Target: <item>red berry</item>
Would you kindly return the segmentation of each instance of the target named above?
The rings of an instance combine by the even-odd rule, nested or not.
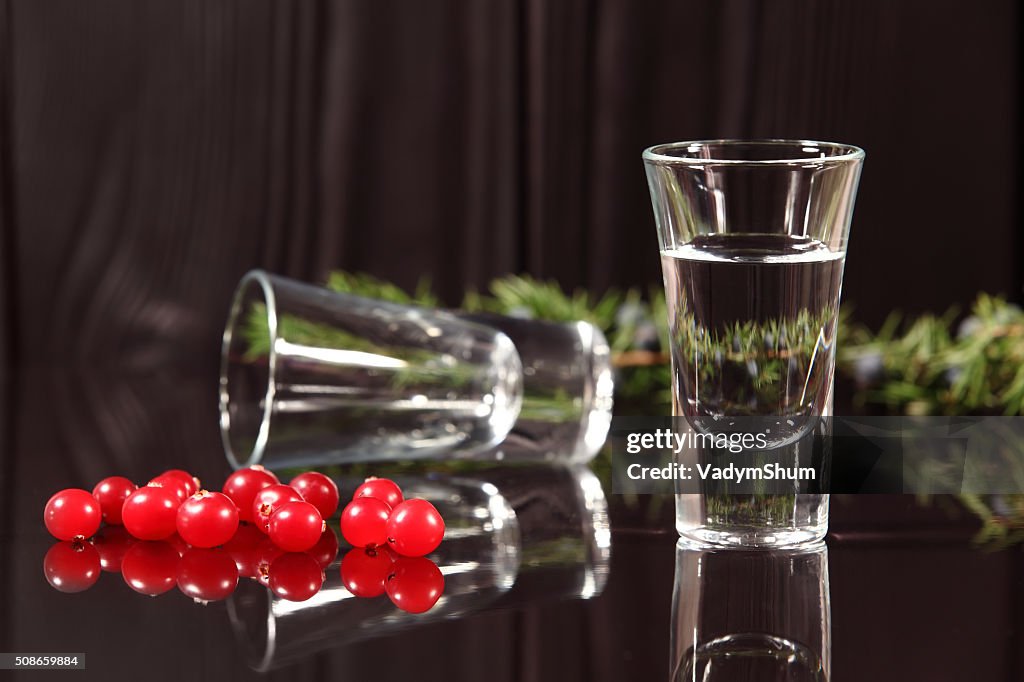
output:
[[[385,593],[385,582],[393,569],[394,561],[389,552],[383,547],[379,549],[354,548],[347,552],[341,563],[340,574],[342,582],[352,595],[358,597],[369,598],[378,596]]]
[[[289,502],[302,501],[301,496],[289,486],[280,484],[275,484],[259,490],[254,497],[252,505],[252,517],[256,526],[265,533],[268,532],[269,519],[277,509]]]
[[[325,579],[323,571],[313,557],[304,553],[286,553],[275,559],[269,568],[269,587],[279,598],[290,601],[299,602],[308,600],[320,590]]]
[[[312,471],[299,474],[288,484],[299,493],[303,499],[316,507],[323,519],[328,519],[336,512],[339,502],[339,492],[337,486],[332,479],[319,472]]]
[[[229,476],[222,487],[222,492],[234,501],[239,511],[241,521],[253,522],[252,510],[254,497],[260,490],[279,483],[277,477],[259,465],[236,471]]]
[[[393,572],[385,582],[385,589],[390,599],[399,609],[411,613],[422,613],[432,609],[444,591],[444,577],[435,563],[423,557],[400,557],[395,562]]]
[[[159,486],[146,486],[135,491],[126,499],[122,511],[123,525],[131,535],[140,540],[161,540],[169,537],[176,532],[176,519],[179,502],[177,495],[170,489]]]
[[[135,591],[150,596],[154,596],[165,593],[175,586],[180,558],[178,552],[167,543],[146,541],[134,544],[126,553],[122,562],[122,575],[126,583]]]
[[[340,526],[342,534],[347,542],[354,547],[369,547],[384,544],[388,539],[387,530],[388,519],[391,513],[391,507],[385,502],[376,498],[368,497],[361,497],[355,499],[347,505],[342,514]]]
[[[260,544],[266,541],[267,537],[255,527],[249,524],[240,524],[232,538],[224,544],[224,548],[234,560],[239,574],[243,577],[256,578],[259,574],[260,552]]]
[[[92,540],[92,544],[98,553],[102,570],[109,572],[120,572],[123,558],[129,548],[137,542],[122,526],[109,526],[102,529]]]
[[[411,557],[421,557],[435,550],[443,539],[445,528],[444,522],[437,510],[430,502],[420,499],[412,499],[404,502],[394,509],[387,523],[386,533],[391,547],[402,556]]]
[[[239,574],[236,564],[228,553],[218,549],[194,548],[187,551],[181,558],[177,571],[177,583],[179,590],[187,596],[199,601],[205,602],[222,600],[231,595],[237,585]]]
[[[306,552],[314,557],[323,569],[326,569],[337,557],[339,546],[336,534],[330,527],[326,527],[317,543],[310,549]]]
[[[151,480],[146,486],[162,487],[173,492],[177,498],[179,502],[184,502],[190,495],[189,490],[191,486],[175,476],[163,474]]]
[[[274,543],[284,550],[290,552],[305,552],[313,548],[317,543],[326,529],[326,525],[316,507],[305,501],[288,502],[279,507],[270,518],[268,528],[268,535]]]
[[[50,585],[61,592],[74,593],[85,591],[94,585],[99,578],[101,570],[100,555],[92,545],[81,541],[63,541],[54,544],[45,555],[43,565],[44,574]]]
[[[118,476],[113,476],[104,479],[95,486],[92,493],[100,504],[103,521],[110,525],[122,525],[121,512],[124,501],[137,487],[133,482],[126,478]]]
[[[230,540],[238,528],[238,511],[233,501],[222,493],[213,493],[203,490],[191,496],[178,508],[176,516],[176,525],[178,533],[185,542],[194,547],[209,548],[222,545]]]
[[[354,492],[353,499],[364,497],[369,497],[378,499],[383,501],[393,508],[400,504],[404,499],[401,489],[395,482],[389,479],[372,477],[365,480]]]
[[[164,472],[156,478],[173,478],[179,480],[186,485],[187,495],[190,496],[201,490],[201,481],[190,473],[180,469],[172,469]]]
[[[44,522],[48,531],[59,540],[85,539],[95,534],[101,522],[101,503],[87,491],[79,489],[64,489],[53,495],[46,504],[44,510]]]

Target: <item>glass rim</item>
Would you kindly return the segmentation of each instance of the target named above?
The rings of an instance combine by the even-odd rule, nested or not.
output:
[[[850,144],[834,142],[799,139],[769,138],[757,139],[737,139],[723,138],[685,141],[658,144],[645,149],[642,156],[645,162],[657,165],[701,166],[708,165],[747,166],[777,166],[839,164],[862,160],[865,156],[865,151],[861,148]],[[688,148],[706,149],[713,146],[728,147],[751,146],[787,148],[796,148],[809,154],[808,147],[836,152],[829,155],[810,156],[782,155],[778,158],[758,159],[749,159],[677,156],[666,152]]]
[[[274,287],[269,274],[259,268],[247,272],[240,280],[233,295],[229,316],[222,338],[221,359],[219,371],[219,422],[222,444],[230,464],[236,469],[252,466],[261,462],[269,437],[269,431],[276,388],[275,378],[277,361],[276,343],[278,332],[277,308]],[[255,283],[260,287],[267,311],[269,346],[267,370],[268,374],[262,415],[258,433],[250,453],[236,453],[232,447],[230,435],[231,426],[229,376],[231,363],[230,348],[242,310],[245,296],[250,286]]]

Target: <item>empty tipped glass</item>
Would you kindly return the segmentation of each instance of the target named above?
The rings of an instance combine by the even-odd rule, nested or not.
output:
[[[660,244],[671,338],[673,412],[698,433],[754,433],[762,435],[771,458],[807,465],[813,449],[809,441],[831,410],[838,308],[848,235],[864,152],[850,145],[796,140],[714,140],[658,145],[643,152]],[[744,545],[784,545],[815,540],[827,532],[827,495],[801,495],[795,486],[792,495],[696,500],[677,495],[677,526],[680,533],[703,541]]]
[[[257,464],[287,466],[375,458],[416,458],[439,451],[472,452],[497,444],[507,435],[519,414],[522,398],[522,366],[513,342],[502,332],[440,312],[338,293],[254,270],[242,278],[235,295],[223,341],[220,387],[221,432],[228,459],[236,467]]]
[[[581,462],[591,460],[605,440],[611,420],[613,382],[608,344],[598,328],[584,322],[561,324],[491,315],[453,313],[373,300],[316,287],[255,270],[242,278],[235,295],[223,341],[220,387],[221,432],[228,459],[235,468],[259,463],[271,467],[441,456],[514,460],[559,459]]]

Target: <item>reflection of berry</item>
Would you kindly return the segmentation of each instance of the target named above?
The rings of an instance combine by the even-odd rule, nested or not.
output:
[[[121,526],[106,526],[93,538],[92,543],[99,554],[101,569],[108,572],[120,572],[123,558],[130,547],[137,541]]]
[[[167,543],[146,541],[134,544],[126,553],[122,562],[122,575],[126,583],[135,591],[145,595],[154,596],[167,592],[175,586],[180,558],[178,552]]]
[[[201,484],[198,478],[183,470],[179,469],[171,469],[161,474],[158,478],[173,478],[181,481],[186,487],[187,496],[191,496],[201,489]]]
[[[339,548],[338,538],[332,528],[326,527],[317,543],[310,549],[306,552],[316,559],[321,568],[325,569],[334,561],[337,556]]]
[[[354,492],[353,499],[357,499],[363,497],[375,498],[383,501],[393,508],[402,502],[404,498],[401,489],[395,482],[389,479],[372,477],[367,479]]]
[[[176,525],[178,533],[186,543],[194,547],[209,548],[222,545],[231,539],[238,528],[238,511],[233,501],[223,493],[213,493],[203,490],[191,496],[178,508],[176,516]]]
[[[269,519],[277,509],[289,502],[302,500],[301,496],[289,486],[281,484],[275,484],[262,489],[257,492],[253,500],[251,512],[254,523],[264,533],[268,532]]]
[[[135,537],[141,540],[163,540],[176,532],[176,519],[179,502],[176,493],[167,488],[158,486],[146,486],[135,491],[126,499],[122,511],[123,526]]]
[[[423,557],[412,558],[399,556],[394,565],[392,575],[385,581],[385,589],[390,599],[398,608],[410,613],[422,613],[432,609],[444,591],[444,577],[435,563]]]
[[[256,566],[256,574],[254,577],[261,583],[265,585],[269,585],[269,568],[275,560],[285,553],[265,535],[261,533],[262,539],[257,547],[256,554],[257,559]]]
[[[110,525],[122,525],[121,513],[124,501],[137,487],[133,482],[126,478],[118,476],[113,476],[104,479],[95,486],[92,493],[100,504],[103,521]]]
[[[101,520],[101,506],[95,497],[85,490],[77,489],[65,489],[51,496],[44,509],[44,522],[47,529],[57,540],[71,540],[91,537],[98,530]]]
[[[430,553],[438,547],[444,535],[445,525],[439,513],[430,502],[420,499],[406,500],[393,510],[387,522],[386,533],[390,545],[398,554],[408,557],[419,557]]]
[[[289,485],[298,492],[305,501],[315,506],[323,519],[328,519],[336,512],[339,502],[339,491],[334,481],[322,473],[311,471],[300,474],[293,479]]]
[[[325,579],[323,571],[313,557],[304,553],[288,553],[282,555],[273,561],[269,568],[269,587],[279,598],[289,601],[299,602],[308,600],[320,590]]]
[[[180,561],[177,572],[177,584],[180,591],[186,595],[200,601],[216,601],[224,599],[235,590],[238,580],[238,570],[234,561],[228,553],[220,549],[193,548],[187,551]]]
[[[256,494],[262,489],[279,483],[277,477],[259,465],[236,471],[229,476],[222,487],[222,492],[234,501],[239,511],[241,521],[253,521],[252,513],[253,501]]]
[[[371,598],[385,593],[385,582],[393,569],[394,561],[387,549],[383,548],[376,549],[352,548],[343,558],[340,569],[341,580],[350,593],[357,597]]]
[[[267,532],[272,541],[283,550],[290,552],[304,552],[312,548],[319,540],[325,528],[324,521],[314,505],[304,501],[294,501],[283,504],[275,510],[269,521]]]
[[[258,578],[260,556],[259,551],[262,543],[266,541],[266,536],[251,524],[240,524],[235,534],[223,547],[234,560],[239,574],[243,577]]]
[[[63,541],[54,544],[45,555],[43,563],[44,574],[50,585],[61,592],[72,593],[81,592],[90,588],[96,583],[100,575],[100,555],[92,545],[79,541]]]
[[[387,529],[388,519],[391,513],[391,506],[379,499],[371,497],[358,497],[347,505],[342,514],[340,526],[345,540],[354,547],[366,547],[384,544],[387,540]]]
[[[176,532],[162,541],[165,542],[178,553],[179,557],[183,556],[185,552],[189,550],[190,547]]]

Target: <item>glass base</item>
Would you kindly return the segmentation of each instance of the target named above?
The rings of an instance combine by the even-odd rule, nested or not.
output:
[[[802,528],[776,529],[735,527],[727,529],[716,529],[708,527],[688,528],[676,527],[681,537],[703,545],[710,545],[722,547],[749,548],[763,548],[792,547],[821,541],[827,533],[827,528]]]
[[[676,498],[676,526],[679,536],[701,544],[723,547],[748,548],[769,548],[792,547],[820,541],[827,535],[829,495],[812,494],[745,496],[678,494]]]

